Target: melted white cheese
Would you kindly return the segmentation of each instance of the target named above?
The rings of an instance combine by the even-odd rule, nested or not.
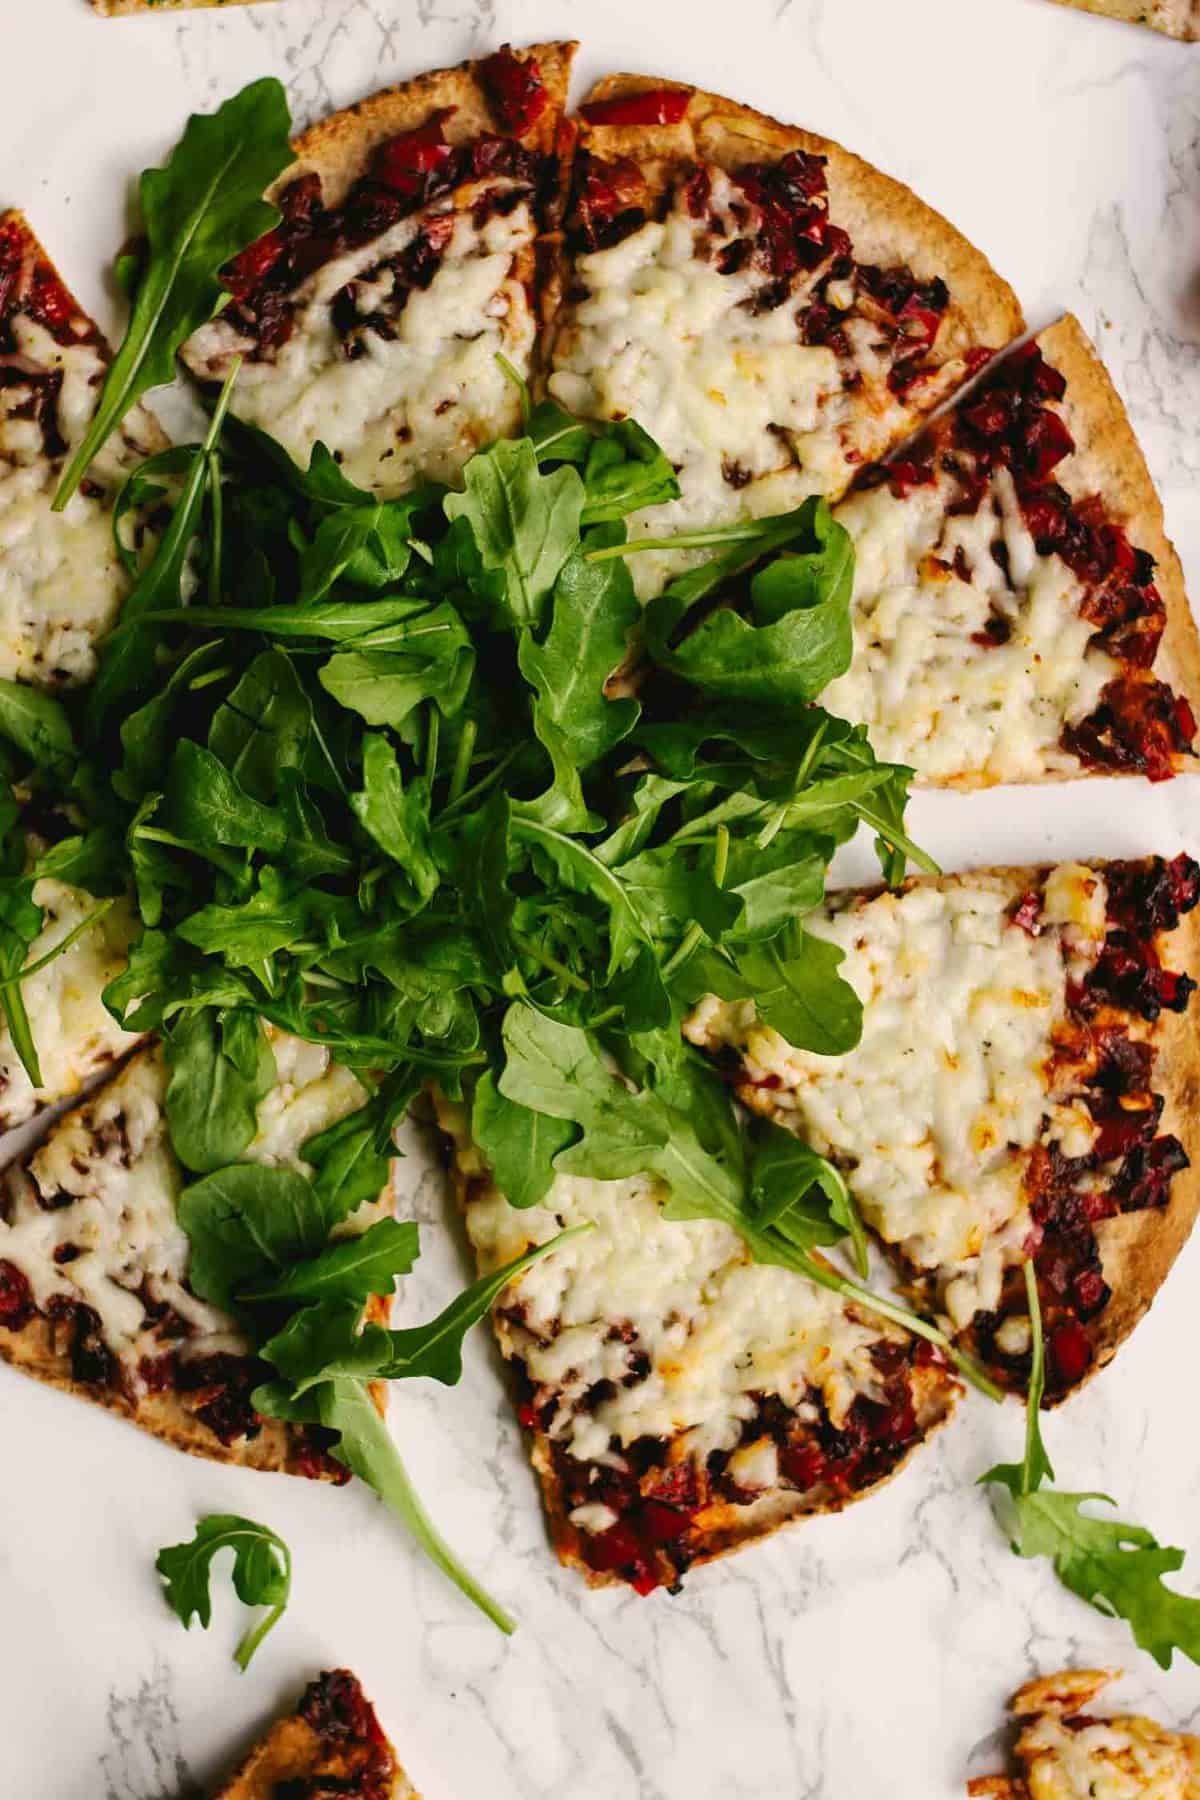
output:
[[[497,360],[498,352],[527,374],[536,330],[525,288],[514,272],[515,261],[532,243],[536,230],[529,205],[523,200],[507,215],[494,214],[478,228],[467,209],[456,213],[450,237],[429,287],[403,293],[385,262],[408,248],[439,208],[408,217],[371,242],[327,262],[296,289],[294,329],[277,353],[244,360],[232,399],[235,413],[272,434],[304,466],[319,439],[336,455],[348,479],[385,497],[403,493],[420,475],[451,483],[475,450],[518,428],[520,399]],[[217,319],[193,335],[183,353],[189,368],[206,379],[223,380],[233,356],[256,348],[232,323]],[[353,293],[361,354],[349,359],[333,318],[333,299],[345,289]],[[390,339],[364,322],[379,312],[390,317]]]
[[[6,1023],[0,1023],[0,1131],[10,1129],[31,1117],[40,1107],[74,1094],[91,1078],[135,1046],[139,1036],[122,1030],[102,1003],[102,990],[126,968],[126,952],[137,927],[128,903],[121,899],[67,950],[22,983],[22,992],[42,1076],[42,1086],[35,1089],[15,1048]],[[35,884],[33,898],[43,909],[43,928],[24,959],[32,963],[48,953],[96,907],[93,897],[57,881],[44,879]]]
[[[973,515],[947,514],[948,480],[919,486],[897,499],[886,485],[849,497],[836,511],[855,543],[856,565],[851,611],[855,651],[849,671],[827,687],[822,700],[837,714],[866,725],[877,756],[911,765],[923,781],[949,782],[971,776],[997,782],[1076,772],[1079,760],[1060,746],[1062,731],[1091,712],[1119,665],[1089,643],[1096,628],[1079,614],[1084,588],[1059,555],[1039,555],[1020,512],[1009,471],[998,469]],[[976,640],[994,618],[1002,620],[1011,635],[1000,645]],[[991,551],[995,544],[1007,555],[1008,575]]]
[[[0,677],[56,686],[83,684],[95,675],[95,646],[112,624],[130,584],[112,541],[111,496],[121,477],[159,445],[158,431],[142,408],[134,408],[89,469],[88,481],[102,490],[99,495],[76,492],[61,515],[50,511],[65,459],[47,457],[39,423],[13,415],[32,398],[34,388],[19,382],[0,389]],[[62,370],[57,407],[58,430],[70,451],[80,442],[93,415],[106,365],[98,349],[88,344],[60,345],[45,328],[21,313],[10,321],[18,355],[37,371]]]
[[[918,1267],[936,1272],[945,1307],[957,1325],[996,1303],[1005,1266],[1020,1260],[1029,1222],[1022,1186],[1026,1152],[1044,1138],[1069,1140],[1072,1155],[1088,1149],[1095,1131],[1084,1109],[1052,1099],[1046,1073],[1055,1028],[1065,1018],[1067,978],[1080,975],[1103,944],[1106,896],[1102,876],[1079,865],[1062,865],[1046,881],[1040,935],[1032,936],[1009,921],[1020,886],[1010,878],[979,876],[829,905],[805,921],[808,929],[844,949],[841,971],[864,1004],[860,1045],[842,1056],[824,1057],[796,1049],[757,1019],[753,1002],[703,1001],[684,1026],[689,1039],[705,1048],[736,1047],[757,1103],[842,1166],[867,1223]]]
[[[881,1396],[870,1350],[885,1332],[851,1318],[837,1298],[789,1271],[752,1263],[738,1234],[717,1222],[668,1222],[661,1214],[666,1192],[651,1176],[606,1182],[559,1176],[541,1206],[515,1211],[493,1184],[473,1186],[466,1225],[482,1271],[492,1270],[567,1227],[587,1223],[593,1228],[533,1266],[501,1296],[500,1307],[521,1309],[519,1322],[511,1325],[515,1348],[534,1383],[552,1392],[560,1404],[550,1432],[577,1459],[602,1459],[644,1436],[675,1440],[700,1459],[716,1449],[733,1450],[761,1395],[777,1395],[803,1417],[811,1412],[810,1388],[819,1392],[836,1424],[858,1395]],[[485,1167],[470,1143],[461,1111],[442,1103],[440,1118],[455,1139],[458,1164],[464,1173],[481,1175]],[[760,1447],[746,1448],[739,1478],[747,1488],[772,1485],[776,1475]],[[647,1358],[650,1372],[624,1386],[635,1353]],[[613,1395],[595,1402],[588,1392],[602,1380],[615,1384]]]
[[[164,1106],[166,1073],[160,1048],[150,1047],[133,1058],[111,1082],[53,1129],[23,1169],[10,1170],[0,1210],[0,1256],[24,1273],[38,1307],[59,1296],[94,1308],[105,1344],[122,1363],[125,1383],[136,1392],[140,1358],[163,1353],[143,1300],[168,1304],[191,1327],[180,1353],[193,1357],[246,1348],[232,1320],[191,1293],[187,1283],[189,1243],[175,1216],[183,1179],[169,1142]],[[279,1033],[271,1033],[279,1081],[260,1107],[259,1131],[245,1155],[250,1160],[305,1168],[298,1153],[307,1137],[331,1125],[363,1102],[364,1090],[349,1072],[331,1065],[326,1051]],[[374,1201],[354,1215],[353,1228],[362,1229],[381,1209]],[[55,1252],[66,1245],[83,1252],[65,1263],[56,1261]]]
[[[1200,1739],[1170,1732],[1147,1719],[1132,1715],[1094,1721],[1074,1728],[1050,1712],[1023,1729],[1017,1748],[1031,1800],[1200,1800]]]
[[[859,466],[903,433],[911,412],[885,385],[890,364],[875,350],[879,331],[857,312],[853,282],[834,284],[847,309],[842,321],[852,353],[845,368],[831,349],[802,343],[796,310],[821,270],[796,277],[784,303],[755,312],[754,300],[774,283],[769,274],[749,267],[722,274],[715,258],[742,234],[729,206],[745,199],[723,171],[713,170],[712,204],[723,226],[715,231],[691,216],[678,193],[666,220],[649,222],[615,246],[579,256],[572,276],[588,293],[571,308],[556,343],[549,389],[570,411],[599,419],[634,418],[656,439],[678,471],[681,497],[628,519],[631,539],[785,511],[815,492],[836,499]],[[630,562],[639,594],[648,598],[695,556],[647,551]]]

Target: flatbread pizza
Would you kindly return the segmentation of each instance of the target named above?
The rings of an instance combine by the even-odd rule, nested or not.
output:
[[[347,1669],[327,1670],[307,1686],[294,1711],[277,1721],[213,1800],[299,1800],[299,1796],[347,1796],[351,1800],[419,1800],[356,1677]]]
[[[1200,700],[1200,637],[1148,469],[1116,390],[1077,321],[1068,316],[1003,359],[961,403],[891,462],[866,472],[836,512],[856,550],[852,667],[822,695],[830,710],[866,724],[877,755],[911,765],[922,782],[963,787],[1069,778],[1090,773],[1141,773],[1158,780],[1191,766]]]
[[[987,871],[908,883],[901,891],[834,894],[805,925],[845,953],[841,971],[864,1004],[859,1047],[837,1058],[796,1049],[758,1020],[753,1001],[703,1000],[684,1027],[690,1040],[727,1062],[740,1099],[750,1108],[801,1134],[840,1165],[866,1221],[894,1258],[915,1304],[940,1317],[1010,1391],[1023,1392],[1032,1348],[1022,1265],[1033,1257],[1046,1336],[1048,1402],[1059,1401],[1108,1361],[1144,1314],[1192,1227],[1200,1201],[1200,1078],[1194,1025],[1185,1014],[1200,969],[1200,868],[1184,857]]]
[[[351,481],[386,498],[404,493],[422,477],[451,482],[474,451],[519,427],[522,398],[503,361],[523,379],[532,374],[539,320],[541,243],[558,219],[563,108],[574,45],[540,44],[414,78],[321,121],[295,140],[297,160],[273,191],[283,221],[227,269],[231,303],[184,346],[184,364],[205,383],[223,381],[235,356],[243,359],[232,404],[236,415],[268,431],[304,466],[317,440],[324,442]]]
[[[499,1191],[470,1138],[464,1109],[439,1098],[437,1116],[452,1146],[452,1176],[481,1271],[491,1271],[567,1226],[588,1223],[593,1229],[543,1259],[501,1295],[493,1316],[500,1351],[509,1363],[557,1554],[594,1586],[625,1582],[641,1594],[676,1585],[687,1569],[763,1537],[789,1521],[851,1505],[896,1471],[953,1409],[960,1386],[928,1344],[853,1308],[789,1270],[752,1263],[739,1236],[719,1222],[667,1222],[660,1214],[667,1191],[650,1176],[607,1182],[558,1175],[541,1205],[516,1210]]]
[[[112,17],[210,7],[261,3],[261,0],[89,0],[93,10],[104,17]]]
[[[884,454],[1022,327],[1019,303],[982,254],[910,191],[830,141],[700,90],[632,74],[602,80],[582,105],[548,391],[572,412],[603,419],[633,417],[658,441],[678,471],[681,498],[630,520],[630,537],[680,532],[786,510],[811,493],[837,499],[861,465]],[[631,565],[642,596],[656,592],[680,566],[679,553],[644,552]]]
[[[161,1049],[153,1043],[138,1051],[111,1081],[58,1121],[35,1149],[5,1173],[0,1194],[0,1358],[40,1380],[103,1405],[177,1447],[218,1460],[344,1482],[349,1472],[328,1455],[322,1429],[264,1419],[252,1409],[251,1392],[271,1372],[253,1356],[234,1321],[195,1294],[188,1283],[189,1243],[175,1213],[184,1178],[170,1146],[164,1104],[167,1077]],[[300,1167],[303,1142],[361,1106],[365,1094],[357,1079],[317,1047],[276,1031],[272,1034],[277,1083],[259,1105],[257,1134],[246,1159]],[[354,1214],[353,1229],[363,1229],[390,1204],[390,1191]],[[386,1321],[387,1302],[372,1299],[367,1316]]]
[[[1014,1774],[974,1778],[966,1786],[971,1800],[1110,1800],[1193,1800],[1200,1791],[1200,1738],[1168,1729],[1141,1715],[1091,1713],[1091,1703],[1116,1677],[1115,1671],[1075,1669],[1033,1679],[1015,1692],[1009,1708],[1019,1729],[1013,1749]]]

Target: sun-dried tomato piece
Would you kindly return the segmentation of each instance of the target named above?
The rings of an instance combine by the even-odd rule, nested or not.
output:
[[[221,273],[221,281],[237,302],[249,299],[262,284],[266,276],[284,254],[286,246],[283,231],[277,226],[255,241],[224,267]]]
[[[648,196],[646,178],[637,163],[628,158],[605,160],[589,155],[582,159],[576,198],[576,211],[579,233],[587,248],[601,248],[617,241],[644,222]]]
[[[17,1331],[27,1322],[35,1310],[29,1283],[24,1273],[8,1260],[0,1259],[0,1328]]]
[[[447,169],[454,154],[453,148],[445,138],[443,123],[457,109],[447,108],[435,111],[425,123],[411,131],[393,137],[379,146],[373,160],[373,174],[378,181],[406,199],[415,199],[428,191],[432,176]]]
[[[1047,1340],[1047,1353],[1051,1371],[1056,1383],[1065,1386],[1073,1385],[1085,1374],[1091,1363],[1093,1355],[1091,1343],[1083,1326],[1075,1320],[1067,1320],[1052,1327]]]
[[[586,104],[580,108],[581,115],[589,124],[603,126],[652,126],[677,124],[684,118],[693,92],[691,88],[663,88],[645,90]]]
[[[1026,432],[1021,459],[1023,467],[1032,480],[1044,481],[1056,466],[1075,449],[1074,441],[1067,427],[1059,414],[1046,410],[1038,413],[1030,423]]]
[[[503,130],[519,136],[525,136],[543,115],[549,103],[550,97],[543,83],[539,66],[534,58],[518,58],[508,44],[479,63],[479,74],[497,122]]]
[[[1041,895],[1035,890],[1030,890],[1023,895],[1014,908],[1011,917],[1011,922],[1030,936],[1038,936],[1040,931]]]

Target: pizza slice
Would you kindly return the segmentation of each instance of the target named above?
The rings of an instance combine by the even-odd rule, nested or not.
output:
[[[717,1222],[669,1222],[661,1216],[666,1190],[649,1175],[609,1182],[558,1175],[542,1204],[517,1210],[501,1194],[470,1138],[464,1109],[439,1097],[438,1118],[451,1143],[453,1177],[481,1272],[493,1270],[564,1228],[586,1223],[593,1228],[545,1257],[502,1294],[493,1314],[498,1343],[513,1372],[521,1422],[531,1434],[532,1455],[558,1556],[593,1585],[627,1583],[643,1594],[678,1584],[687,1569],[768,1534],[792,1519],[845,1507],[887,1479],[950,1413],[961,1389],[930,1345],[845,1305],[839,1298],[788,1270],[752,1263],[737,1233]]]
[[[966,1785],[972,1800],[1108,1800],[1196,1800],[1200,1793],[1200,1738],[1170,1730],[1140,1715],[1119,1714],[1097,1717],[1087,1710],[1100,1691],[1116,1678],[1114,1671],[1078,1669],[1034,1679],[1019,1689],[1010,1701],[1010,1710],[1021,1727],[1013,1751],[1019,1775],[975,1778]]]
[[[1148,27],[1180,40],[1193,41],[1200,37],[1200,0],[1059,0],[1060,4],[1069,5],[1107,17]]]
[[[294,1712],[277,1721],[214,1800],[320,1800],[324,1796],[347,1796],[351,1800],[418,1800],[358,1680],[349,1670],[341,1669],[324,1672],[307,1686]]]
[[[507,46],[481,61],[417,77],[320,122],[296,140],[297,161],[273,192],[283,220],[226,269],[230,304],[184,345],[183,362],[202,381],[223,381],[235,356],[243,358],[232,403],[235,414],[270,433],[305,466],[316,441],[324,442],[351,481],[384,497],[402,494],[422,477],[451,482],[474,451],[520,426],[521,396],[501,360],[530,376],[538,327],[539,243],[558,215],[561,120],[574,45],[542,43],[516,54]]]
[[[81,685],[95,675],[97,643],[114,621],[131,581],[113,538],[112,509],[116,492],[131,469],[167,444],[153,416],[141,405],[132,408],[89,469],[88,475],[61,515],[51,512],[51,502],[69,454],[80,442],[92,418],[110,354],[98,330],[70,294],[21,213],[0,213],[0,678],[24,680],[53,689]]]
[[[1068,316],[1001,361],[952,413],[942,417],[895,461],[869,470],[836,512],[855,544],[856,568],[851,610],[855,647],[851,669],[824,692],[830,710],[866,725],[878,756],[911,765],[923,782],[964,786],[1057,779],[1099,772],[1168,777],[1190,761],[1200,700],[1200,639],[1152,480],[1119,397],[1079,324]]]
[[[630,74],[602,80],[583,105],[549,378],[549,393],[575,414],[606,419],[634,418],[658,441],[677,470],[681,497],[629,520],[631,538],[689,530],[785,511],[812,493],[838,499],[860,467],[884,454],[1023,326],[1017,299],[976,249],[910,191],[831,142],[700,90]],[[679,553],[644,552],[630,562],[641,595],[649,596],[683,565]]]
[[[252,1356],[234,1321],[192,1293],[188,1283],[189,1242],[175,1215],[183,1177],[169,1142],[164,1106],[166,1071],[160,1046],[150,1044],[132,1057],[114,1079],[61,1119],[34,1150],[6,1172],[0,1191],[0,1357],[41,1380],[96,1401],[182,1449],[237,1464],[344,1481],[349,1473],[326,1454],[322,1429],[262,1419],[251,1407],[251,1391],[270,1371]],[[257,1136],[245,1155],[252,1161],[300,1167],[303,1142],[362,1105],[365,1093],[353,1074],[330,1061],[326,1051],[285,1034],[271,1032],[278,1081],[259,1106]],[[352,1228],[363,1229],[388,1206],[390,1192],[355,1213]],[[369,1316],[386,1319],[386,1302],[370,1303]]]
[[[908,883],[902,890],[834,893],[805,927],[843,952],[842,971],[864,1006],[861,1042],[848,1054],[829,1058],[790,1046],[748,1000],[703,999],[684,1026],[688,1039],[726,1061],[743,1104],[802,1135],[842,1169],[865,1220],[897,1262],[916,1306],[939,1317],[1011,1392],[1024,1391],[1032,1345],[1022,1265],[1033,1257],[1046,1336],[1048,1400],[1057,1402],[1110,1359],[1148,1307],[1192,1227],[1200,1197],[1200,1089],[1195,1024],[1184,1016],[1200,967],[1200,866],[1183,857],[986,871]]]

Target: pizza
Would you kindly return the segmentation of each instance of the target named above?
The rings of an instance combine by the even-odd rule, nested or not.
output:
[[[116,493],[130,470],[167,444],[156,422],[143,405],[134,407],[91,465],[87,477],[61,514],[51,512],[51,502],[67,460],[90,424],[110,355],[101,335],[67,289],[21,212],[0,213],[0,678],[25,680],[51,689],[81,686],[95,675],[97,643],[113,623],[132,581],[113,540],[112,509]],[[136,515],[131,522],[140,537],[148,521]]]
[[[1148,470],[1115,389],[1076,320],[1067,317],[1000,361],[962,402],[891,462],[866,470],[836,514],[853,539],[857,562],[851,609],[855,651],[849,671],[824,690],[830,710],[865,724],[878,756],[908,764],[923,782],[962,786],[1061,779],[1091,773],[1139,773],[1160,780],[1191,764],[1200,696],[1200,638]]]
[[[464,1109],[438,1097],[438,1117],[452,1147],[452,1174],[481,1272],[490,1272],[566,1227],[588,1223],[593,1229],[542,1259],[502,1293],[492,1316],[501,1352],[509,1363],[557,1554],[593,1585],[627,1583],[640,1593],[676,1587],[687,1569],[745,1545],[802,1516],[842,1509],[889,1477],[950,1413],[961,1390],[941,1356],[923,1341],[848,1307],[838,1297],[785,1269],[753,1263],[739,1235],[718,1222],[668,1222],[661,1217],[666,1190],[650,1176],[604,1181],[558,1175],[541,1205],[516,1210],[498,1189],[470,1138]]]
[[[297,161],[274,190],[282,222],[228,266],[229,305],[184,346],[183,362],[201,381],[221,382],[235,357],[243,357],[232,405],[236,415],[270,432],[303,465],[320,439],[351,481],[386,498],[403,493],[422,477],[451,482],[475,450],[519,428],[522,396],[499,358],[527,379],[532,372],[539,319],[539,244],[557,219],[561,120],[574,45],[541,43],[517,54],[507,46],[479,62],[421,76],[323,120],[296,140]]]
[[[398,1763],[395,1752],[357,1678],[347,1669],[324,1672],[307,1686],[294,1711],[276,1722],[217,1795],[215,1800],[319,1800],[336,1795],[355,1800],[420,1800]]]
[[[548,382],[550,394],[575,414],[605,419],[635,417],[677,468],[680,498],[629,520],[630,537],[657,535],[785,511],[810,494],[838,499],[860,467],[882,456],[1023,326],[1016,297],[977,250],[910,191],[831,142],[700,90],[630,74],[602,80],[583,104]],[[640,594],[649,596],[690,559],[648,551],[630,563]]]
[[[1200,1200],[1200,1084],[1194,1024],[1184,1015],[1200,969],[1200,866],[1184,857],[988,871],[907,883],[900,891],[834,893],[805,926],[844,952],[841,970],[864,1005],[859,1047],[835,1058],[795,1048],[758,1020],[753,1001],[702,1000],[684,1026],[690,1040],[728,1063],[738,1096],[749,1108],[804,1136],[842,1168],[866,1222],[892,1255],[917,1306],[941,1317],[1005,1388],[1022,1392],[1029,1368],[1030,1331],[1022,1265],[1033,1257],[1046,1336],[1048,1400],[1058,1401],[1109,1360],[1147,1308],[1191,1229]]]
[[[1092,1715],[1089,1704],[1115,1677],[1114,1671],[1077,1669],[1037,1678],[1019,1688],[1009,1706],[1020,1727],[1012,1755],[1018,1774],[977,1778],[967,1783],[967,1793],[976,1800],[1153,1800],[1194,1800],[1200,1792],[1200,1738],[1167,1729],[1144,1716],[1125,1714]]]
[[[1148,27],[1180,40],[1192,41],[1200,37],[1200,7],[1195,0],[1059,0],[1059,4],[1066,4],[1111,18]]]
[[[36,1147],[4,1174],[0,1188],[0,1357],[37,1378],[106,1406],[175,1446],[222,1461],[342,1481],[349,1473],[326,1453],[323,1429],[262,1419],[251,1406],[251,1392],[270,1372],[250,1352],[234,1321],[192,1292],[188,1282],[189,1241],[175,1214],[184,1178],[170,1146],[165,1109],[166,1068],[159,1045],[139,1049],[113,1079],[56,1123]],[[257,1135],[245,1155],[264,1164],[299,1166],[304,1141],[361,1106],[366,1095],[356,1078],[313,1045],[272,1030],[277,1083],[259,1105]],[[364,1229],[389,1203],[388,1193],[354,1214],[353,1229]],[[387,1302],[371,1301],[368,1316],[386,1319]]]

